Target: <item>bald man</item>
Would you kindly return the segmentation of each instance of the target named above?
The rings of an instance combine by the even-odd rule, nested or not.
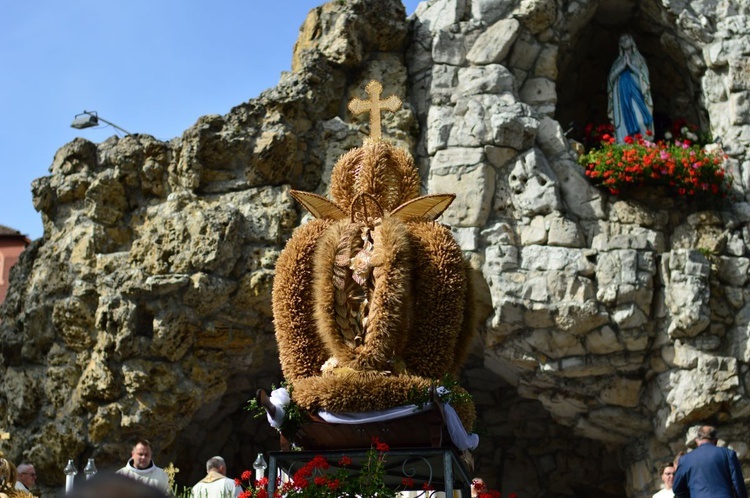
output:
[[[216,456],[209,459],[206,464],[207,476],[195,485],[192,489],[192,498],[234,498],[238,496],[242,490],[241,487],[236,485],[234,480],[226,477],[227,468],[223,457]]]
[[[681,457],[675,475],[672,490],[676,498],[748,498],[741,467],[736,452],[730,449],[716,446],[718,439],[716,429],[712,426],[705,425],[701,427],[695,440],[697,448]]]

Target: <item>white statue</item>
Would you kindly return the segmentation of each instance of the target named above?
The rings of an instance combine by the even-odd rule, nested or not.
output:
[[[618,143],[624,143],[625,137],[640,134],[645,138],[649,133],[653,136],[653,103],[650,90],[649,73],[645,60],[637,49],[632,36],[628,35],[622,35],[619,42],[619,55],[612,65],[608,80],[608,94],[609,98],[608,115],[615,129],[615,137]]]

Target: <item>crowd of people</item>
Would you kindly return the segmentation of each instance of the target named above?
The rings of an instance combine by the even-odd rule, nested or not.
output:
[[[662,487],[652,498],[749,498],[737,454],[732,449],[717,446],[718,439],[717,430],[712,426],[706,425],[699,428],[695,440],[696,448],[687,453],[680,453],[674,460],[661,466],[660,473]],[[145,439],[137,439],[132,447],[131,456],[126,465],[114,473],[101,473],[73,489],[70,498],[165,498],[173,495],[169,477],[165,471],[154,463],[151,443]],[[206,461],[206,476],[192,487],[191,494],[193,498],[237,498],[243,489],[234,480],[228,477],[226,463],[222,457],[216,456]],[[37,475],[32,463],[23,463],[16,467],[5,459],[0,459],[0,471],[3,487],[0,491],[0,498],[28,497],[35,486]],[[471,496],[475,498],[488,490],[483,480],[477,477],[471,483]]]
[[[696,448],[688,453],[680,452],[674,460],[663,465],[660,470],[661,488],[652,498],[748,498],[741,467],[736,452],[728,448],[717,446],[718,438],[716,429],[712,426],[704,425],[699,428],[695,440]],[[133,447],[130,461],[117,473],[135,479],[168,494],[170,490],[166,473],[153,463],[150,442],[140,439]],[[206,476],[192,487],[192,498],[235,498],[241,493],[241,487],[236,485],[234,480],[227,477],[227,471],[224,459],[218,456],[209,459],[206,464]],[[476,498],[481,494],[487,492],[487,487],[483,479],[476,477],[471,482],[471,497]],[[89,498],[85,494],[79,498]]]

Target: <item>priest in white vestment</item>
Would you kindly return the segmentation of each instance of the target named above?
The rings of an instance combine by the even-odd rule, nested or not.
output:
[[[226,477],[226,467],[224,459],[218,455],[209,459],[206,464],[207,476],[197,483],[192,489],[192,498],[236,498],[242,492],[241,487],[236,485],[234,480]]]

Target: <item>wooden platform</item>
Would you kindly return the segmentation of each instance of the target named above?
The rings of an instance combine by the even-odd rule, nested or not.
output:
[[[473,458],[469,451],[459,451],[450,439],[442,406],[433,392],[431,408],[403,417],[382,422],[347,424],[326,422],[315,415],[309,414],[309,421],[303,424],[292,434],[282,433],[280,437],[281,452],[270,452],[269,476],[290,475],[317,455],[325,456],[331,466],[331,472],[336,472],[341,456],[348,456],[352,463],[343,470],[356,474],[362,467],[375,438],[388,445],[385,482],[388,487],[405,491],[404,478],[412,479],[415,486],[414,491],[422,491],[425,484],[438,491],[444,491],[447,496],[453,496],[453,490],[461,490],[464,497],[470,497],[471,473],[473,469]],[[273,416],[275,409],[264,390],[258,390],[257,395],[258,402]],[[276,485],[275,479],[269,479],[268,490],[269,496],[273,496]],[[295,446],[303,451],[291,451]]]
[[[452,446],[441,412],[434,408],[413,415],[383,422],[352,424],[328,423],[313,415],[310,422],[302,425],[297,432],[289,437],[281,436],[280,446],[282,451],[290,451],[293,442],[297,447],[310,451],[327,450],[366,449],[371,446],[373,438],[377,437],[381,441],[386,443],[392,448],[431,447]]]
[[[399,418],[381,422],[349,424],[329,423],[314,414],[308,414],[309,421],[303,424],[292,434],[282,432],[280,438],[280,451],[289,451],[295,446],[306,451],[369,449],[374,437],[394,448],[433,447],[448,447],[455,448],[448,433],[441,404],[434,395],[432,408]],[[258,402],[273,416],[275,408],[270,402],[267,394],[261,389],[256,392]]]

